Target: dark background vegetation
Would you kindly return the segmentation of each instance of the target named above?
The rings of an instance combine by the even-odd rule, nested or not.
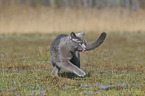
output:
[[[34,7],[39,6],[45,6],[52,7],[61,8],[59,7],[68,8],[93,8],[95,7],[99,9],[109,7],[117,7],[128,8],[134,11],[138,9],[139,8],[144,8],[145,6],[145,0],[1,0],[1,7],[3,7],[7,5],[7,6],[12,5],[16,5],[14,4],[21,5],[29,5]]]

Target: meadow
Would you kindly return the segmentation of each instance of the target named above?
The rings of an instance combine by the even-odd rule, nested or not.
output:
[[[101,96],[144,96],[145,94],[145,36],[144,32],[107,32],[107,37],[103,44],[98,48],[94,50],[86,52],[81,52],[81,68],[88,74],[84,78],[78,77],[69,73],[65,73],[62,69],[60,73],[59,72],[59,77],[54,77],[56,78],[51,77],[51,73],[52,67],[50,60],[50,45],[52,41],[59,33],[51,33],[43,34],[35,33],[27,34],[1,34],[0,37],[0,95],[5,96],[27,95],[28,96],[34,95],[65,96],[63,95],[72,96],[96,95]],[[94,32],[88,31],[85,36],[88,42],[96,40],[100,34],[99,32]],[[107,86],[108,85],[115,86],[106,89],[100,86]]]

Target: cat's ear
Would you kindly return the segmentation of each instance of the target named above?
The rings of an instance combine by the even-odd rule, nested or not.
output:
[[[85,35],[85,31],[81,32],[81,35],[84,36]]]
[[[84,36],[85,35],[85,31],[82,32],[77,34],[75,34],[79,37],[80,36]]]
[[[73,32],[71,32],[70,37],[72,39],[76,37],[75,33]]]

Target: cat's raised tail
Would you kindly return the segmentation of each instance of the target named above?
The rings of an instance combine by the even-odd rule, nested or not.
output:
[[[104,31],[96,41],[92,42],[86,44],[86,50],[85,51],[93,50],[94,49],[98,47],[102,44],[106,37],[106,33]]]

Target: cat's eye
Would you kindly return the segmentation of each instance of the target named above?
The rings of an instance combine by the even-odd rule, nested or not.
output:
[[[83,43],[79,43],[80,47],[82,44]]]

